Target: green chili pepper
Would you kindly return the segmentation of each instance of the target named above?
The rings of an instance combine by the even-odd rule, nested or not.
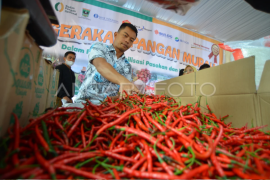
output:
[[[138,146],[136,148],[139,153],[140,153],[143,158],[144,156],[142,152]]]
[[[57,155],[57,154],[53,147],[49,138],[49,137],[46,124],[43,120],[41,121],[43,132],[43,134],[46,141],[47,142],[50,149],[49,151],[53,153],[56,157]]]
[[[75,147],[74,145],[75,148],[79,146],[82,142],[83,141],[79,141],[76,145],[75,143]]]
[[[79,168],[88,163],[95,159],[99,158],[101,157],[93,157],[95,158],[91,158],[86,160],[82,162],[77,164],[75,167],[75,168],[79,169]]]
[[[175,142],[171,136],[170,139],[172,141],[173,145],[171,149],[170,150],[174,149],[175,145]]]

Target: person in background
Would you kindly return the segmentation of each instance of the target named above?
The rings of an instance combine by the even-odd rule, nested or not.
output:
[[[118,96],[118,92],[122,92],[125,89],[127,93],[138,92],[138,90],[135,85],[132,84],[132,70],[131,65],[128,61],[124,53],[126,51],[132,46],[137,37],[138,32],[135,26],[130,23],[122,23],[118,31],[114,33],[114,40],[113,44],[108,45],[100,42],[94,43],[90,48],[88,56],[88,65],[84,80],[77,95],[75,99],[75,103],[85,103],[87,98],[94,104],[99,104],[108,97],[113,97]]]
[[[202,64],[204,65],[200,66],[199,70],[204,70],[202,69],[210,68],[210,65],[208,64]]]
[[[78,83],[79,87],[80,87],[85,77],[85,75],[86,67],[83,67],[80,74],[78,75],[79,85]]]
[[[56,102],[58,107],[61,107],[63,103],[73,103],[72,98],[74,96],[75,84],[75,75],[73,71],[71,70],[71,66],[74,64],[76,56],[76,53],[71,51],[67,51],[64,56],[64,59],[65,63],[57,66],[56,65],[55,69],[58,69],[60,73],[59,77],[59,81],[57,98],[57,102]]]
[[[179,76],[182,76],[184,72],[184,69],[181,69],[179,73]]]
[[[187,65],[185,69],[184,70],[184,74],[183,75],[189,74],[190,73],[195,72],[198,70],[196,68],[190,65]]]

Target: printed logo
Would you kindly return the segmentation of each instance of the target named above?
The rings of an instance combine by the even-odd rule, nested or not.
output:
[[[40,66],[40,69],[38,77],[38,85],[41,86],[43,85],[44,80],[42,68]]]
[[[116,20],[110,18],[99,16],[101,15],[95,14],[94,13],[94,18],[98,18],[97,19],[105,21],[114,23],[118,24],[119,22]]]
[[[39,112],[40,103],[39,102],[37,103],[36,104],[33,111],[33,116],[37,116]]]
[[[55,4],[55,10],[61,12],[64,10],[64,6],[63,3],[59,2]]]
[[[18,118],[20,118],[22,114],[23,105],[23,101],[22,101],[17,104],[16,105],[12,112],[17,115]],[[14,124],[15,120],[13,115],[11,115],[10,124]]]
[[[138,31],[144,31],[142,30],[151,31],[153,30],[148,29],[143,26],[142,29],[140,26],[136,26],[135,24],[135,28],[136,27]]]
[[[87,17],[89,16],[90,12],[90,10],[85,8],[83,8],[82,12],[82,16]]]
[[[183,40],[178,38],[179,37],[175,37],[175,41],[177,42],[181,42],[187,44],[189,44],[189,42]]]
[[[77,16],[77,15],[75,7],[67,5],[65,7],[64,4],[60,2],[59,2],[55,4],[55,10],[59,12],[62,12],[64,9],[65,11],[63,12],[67,13],[72,14]]]
[[[30,62],[30,58],[29,54],[25,54],[23,58],[21,59],[20,66],[20,72],[21,76],[25,77],[26,78],[29,76],[30,72],[30,67],[31,69]]]
[[[160,32],[157,30],[155,30],[155,34],[159,35],[166,38],[171,39],[173,38],[172,35],[161,32]]]
[[[195,43],[194,42],[192,46],[191,44],[191,48],[201,49],[202,50],[210,52],[210,48],[207,47],[200,44]]]

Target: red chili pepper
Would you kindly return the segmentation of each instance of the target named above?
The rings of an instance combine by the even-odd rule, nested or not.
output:
[[[84,111],[78,119],[70,129],[67,135],[69,138],[71,135],[79,124],[86,114],[86,111]]]
[[[178,179],[189,179],[195,176],[196,175],[208,170],[209,169],[209,165],[205,164],[203,164],[187,173],[184,174],[180,176],[178,176]]]
[[[68,171],[73,173],[79,176],[81,176],[91,179],[103,179],[105,178],[101,175],[96,175],[89,172],[83,171],[70,166],[63,165],[57,164],[54,165],[55,169],[59,169],[64,171]]]
[[[81,135],[84,149],[86,147],[86,143],[84,130],[84,126],[85,125],[81,124]]]
[[[247,124],[240,128],[234,128],[217,118],[214,113],[201,113],[197,103],[178,107],[178,105],[173,103],[173,98],[155,95],[145,95],[140,103],[137,95],[129,95],[124,99],[119,99],[114,103],[110,103],[108,99],[101,105],[97,106],[92,104],[88,105],[81,109],[70,112],[69,108],[58,108],[42,117],[45,119],[33,118],[28,126],[19,131],[23,133],[19,139],[18,152],[13,151],[15,155],[6,156],[5,162],[13,162],[12,157],[17,155],[19,163],[18,169],[24,165],[31,165],[37,161],[35,157],[29,158],[35,151],[35,146],[40,145],[44,146],[44,138],[49,145],[50,149],[54,149],[58,156],[50,153],[43,157],[50,165],[54,164],[62,168],[56,168],[57,178],[76,178],[77,175],[87,178],[91,175],[85,173],[92,172],[95,165],[95,157],[104,162],[96,170],[96,175],[105,179],[114,178],[152,178],[156,176],[157,171],[162,171],[165,177],[178,179],[185,178],[216,178],[220,176],[235,176],[239,177],[243,176],[227,169],[247,167],[245,173],[251,178],[263,178],[270,177],[268,160],[270,160],[270,135],[257,129],[265,126],[248,129]],[[0,170],[4,177],[15,178],[50,178],[47,168],[43,166],[21,170],[14,169],[13,163]],[[15,149],[16,130],[15,126],[8,129],[9,138],[7,143],[9,152]],[[42,133],[39,127],[41,121],[44,129],[44,122],[46,122],[49,133]],[[134,170],[129,173],[121,172],[122,166]],[[102,174],[109,169],[116,175]],[[181,176],[175,176],[172,172],[183,171]],[[159,113],[157,117],[153,118],[150,112],[154,114]],[[149,174],[143,174],[139,171],[144,171]],[[153,146],[156,142],[156,148],[155,152]],[[131,113],[134,108],[138,110]],[[198,161],[204,165],[199,166]],[[182,162],[188,162],[185,166]],[[80,116],[85,113],[84,117]]]
[[[151,129],[150,124],[149,124],[147,119],[145,118],[142,108],[141,111],[141,116],[147,128]]]
[[[35,153],[35,156],[39,164],[47,170],[50,175],[51,175],[52,179],[56,179],[56,177],[54,176],[56,176],[54,167],[46,160],[45,160],[39,152],[37,145],[33,146],[35,147],[34,149]]]
[[[199,159],[203,160],[208,159],[211,155],[213,151],[214,146],[212,140],[208,135],[204,134],[201,135],[208,141],[208,150],[207,152],[202,154],[203,153],[197,153],[193,148],[193,150],[195,154],[197,159]],[[192,145],[191,146],[192,148]]]
[[[41,134],[39,129],[37,124],[35,127],[35,132],[37,136],[37,137],[44,149],[48,152],[49,151],[49,147],[47,143]]]
[[[45,114],[35,119],[25,127],[21,129],[21,132],[23,132],[33,126],[38,123],[42,120],[47,118],[48,117],[49,117],[53,114],[55,110],[50,110],[52,111],[49,111]]]
[[[218,174],[222,177],[226,176],[225,175],[224,171],[223,170],[218,162],[216,158],[215,154],[216,153],[212,153],[211,156],[212,163],[213,163],[215,167],[218,172]],[[220,129],[218,136],[214,142],[213,149],[214,152],[215,152],[216,147],[221,138],[221,137],[223,133],[223,127],[220,123],[219,125]]]
[[[137,109],[134,109],[123,114],[121,117],[114,121],[108,124],[103,126],[102,128],[97,131],[96,135],[98,135],[106,129],[107,129],[115,125],[116,125],[121,122],[129,115],[132,113],[133,113],[139,110],[139,108],[135,108]]]
[[[64,139],[62,139],[57,135],[55,131],[52,131],[52,134],[54,137],[55,138],[60,142],[63,144],[64,144],[66,143],[62,140]]]
[[[64,131],[64,129],[60,122],[59,121],[59,116],[56,116],[54,120],[55,120],[55,124],[63,131]]]
[[[152,119],[152,117],[149,117],[151,116],[147,113],[145,113],[146,116],[149,121],[156,126],[159,130],[163,132],[164,130],[165,132],[165,128],[164,128],[157,122]]]
[[[115,128],[120,130],[124,130],[130,133],[134,133],[148,141],[152,143],[153,144],[155,144],[156,138],[152,137],[148,134],[144,133],[145,132],[140,131],[130,128],[126,127],[116,126]],[[173,153],[167,148],[159,143],[157,143],[157,146],[164,151],[171,155],[173,155]]]
[[[137,123],[139,127],[143,130],[147,132],[149,132],[149,129],[146,127],[144,125],[140,119],[141,118],[139,118],[135,115],[132,116],[133,118]]]
[[[173,176],[165,173],[151,172],[144,172],[133,170],[129,169],[131,168],[124,167],[123,170],[126,173],[132,176],[139,177],[137,178],[153,179],[178,179],[178,176],[174,176],[173,174]]]
[[[110,151],[105,151],[101,153],[105,155],[106,155],[106,156],[121,160],[128,161],[130,161],[136,163],[137,161],[131,158],[117,154]]]
[[[107,95],[108,102],[111,103],[112,103],[112,101],[110,97],[108,96]]]
[[[32,169],[31,167],[20,167],[20,166],[17,168],[12,170],[0,175],[0,178],[3,179],[10,179],[15,177],[19,175],[20,174],[24,173]]]
[[[136,170],[140,165],[146,161],[147,157],[142,157],[141,159],[134,164],[131,168],[132,170]]]
[[[152,162],[152,158],[151,153],[150,154],[149,148],[146,142],[144,141],[146,140],[142,140],[142,142],[144,146],[144,148],[146,152],[146,154],[148,165],[147,170],[148,168],[148,172],[152,172],[153,168]]]

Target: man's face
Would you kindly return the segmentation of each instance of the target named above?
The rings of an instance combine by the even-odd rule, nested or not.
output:
[[[184,75],[187,74],[194,72],[193,68],[191,67],[187,67],[185,71],[184,70]]]
[[[128,50],[133,44],[133,42],[134,42],[136,38],[136,34],[131,28],[127,27],[124,27],[126,28],[120,30],[120,32],[115,32],[114,35],[115,40],[114,42],[114,46],[116,46],[120,51],[124,52]]]
[[[76,59],[75,55],[70,53],[70,55],[69,53],[67,57],[64,57],[65,62],[66,60],[75,62],[75,57]]]

